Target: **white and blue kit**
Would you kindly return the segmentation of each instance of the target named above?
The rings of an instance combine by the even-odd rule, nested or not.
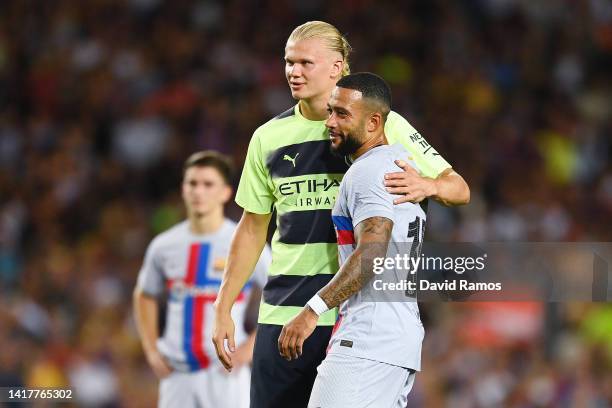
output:
[[[327,357],[319,367],[309,406],[322,408],[405,407],[407,397],[414,380],[414,372],[421,369],[421,348],[424,332],[415,298],[407,297],[403,292],[399,302],[396,293],[375,292],[370,281],[357,293],[340,305],[338,320],[330,341]],[[392,233],[387,252],[387,257],[394,257],[411,247],[420,248],[426,215],[420,204],[408,203],[394,206],[393,199],[397,197],[387,192],[384,185],[384,174],[399,171],[393,160],[399,159],[409,162],[409,154],[400,144],[377,146],[356,159],[342,180],[332,216],[337,235],[340,265],[344,263],[356,247],[353,230],[360,222],[373,217],[383,217],[393,221]],[[399,282],[406,279],[406,270],[393,268],[385,271],[387,281]]]
[[[148,247],[138,278],[137,285],[142,292],[152,297],[161,297],[167,290],[168,296],[165,330],[157,343],[158,349],[174,369],[173,373],[160,382],[160,406],[237,407],[248,407],[250,373],[247,367],[227,374],[218,359],[212,341],[212,328],[214,320],[213,305],[221,283],[223,271],[236,224],[227,218],[217,232],[209,234],[195,234],[190,230],[188,221],[184,221],[157,236]],[[265,285],[267,269],[271,258],[270,249],[266,246],[251,278],[239,296],[231,312],[235,323],[235,340],[237,347],[249,337],[244,328],[244,319],[248,300],[253,282],[262,289]]]

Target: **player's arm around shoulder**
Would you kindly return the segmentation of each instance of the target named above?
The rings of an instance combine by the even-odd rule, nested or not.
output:
[[[388,173],[385,179],[385,185],[390,193],[398,195],[394,204],[409,202],[417,203],[427,198],[431,198],[447,206],[463,205],[470,202],[470,190],[468,185],[461,175],[455,171],[451,166],[422,136],[409,122],[400,115],[392,111],[389,115],[385,128],[385,132],[390,143],[400,143],[407,149],[412,158],[418,165],[420,172],[417,171],[404,161],[397,161],[396,165],[404,171]]]

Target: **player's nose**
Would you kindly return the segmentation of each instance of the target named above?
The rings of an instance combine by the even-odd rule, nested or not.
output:
[[[298,64],[296,63],[291,66],[288,71],[288,74],[290,78],[298,78],[300,77],[302,73],[301,71],[300,64]]]
[[[328,129],[332,129],[336,127],[336,123],[335,116],[332,112],[332,114],[330,114],[325,123],[325,125]]]
[[[200,184],[194,188],[193,192],[197,195],[202,195],[207,193],[208,187],[202,184]]]

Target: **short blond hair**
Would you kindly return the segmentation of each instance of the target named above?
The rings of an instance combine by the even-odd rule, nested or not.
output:
[[[351,53],[352,49],[346,38],[342,35],[336,27],[326,22],[320,21],[309,21],[295,28],[292,32],[287,41],[288,42],[292,41],[295,42],[302,40],[313,38],[318,38],[322,39],[330,50],[335,51],[341,54],[343,59],[344,64],[343,65],[342,76],[350,75],[349,54]]]

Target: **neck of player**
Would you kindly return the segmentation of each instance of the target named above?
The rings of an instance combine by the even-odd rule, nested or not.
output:
[[[381,132],[371,137],[364,142],[354,153],[350,155],[351,160],[354,161],[368,151],[372,149],[381,145],[387,145],[389,144],[384,132]]]
[[[225,219],[224,216],[224,212],[222,206],[206,214],[191,212],[188,216],[190,231],[195,234],[211,234],[217,232],[221,227]]]
[[[327,109],[327,103],[330,97],[331,91],[328,95],[316,96],[312,98],[306,99],[301,99],[299,102],[299,106],[300,112],[304,118],[313,121],[319,121],[326,120],[329,116]]]

